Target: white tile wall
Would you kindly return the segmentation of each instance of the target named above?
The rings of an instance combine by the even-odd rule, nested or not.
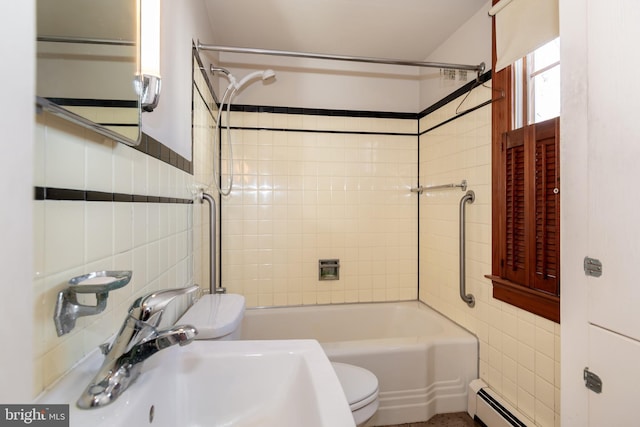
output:
[[[422,194],[420,204],[420,299],[476,334],[480,342],[480,376],[495,391],[539,426],[559,426],[559,374],[560,348],[559,325],[492,298],[491,282],[483,277],[491,271],[491,106],[486,106],[423,135],[420,139],[420,177],[422,185],[443,184],[467,179],[469,187],[476,195],[476,202],[467,206],[466,234],[467,291],[476,296],[476,307],[468,308],[458,295],[458,211],[460,199],[464,193],[456,189]],[[428,129],[453,116],[461,101],[461,97],[419,121],[421,130]],[[460,110],[470,108],[492,97],[489,87],[478,87],[465,101]]]
[[[271,130],[236,130],[232,132],[236,179],[233,194],[223,199],[222,224],[223,280],[229,291],[245,294],[248,306],[290,305],[415,299],[417,278],[417,199],[408,191],[417,181],[417,144],[415,120],[407,120],[232,112],[231,122],[234,126],[288,129],[293,131]],[[341,264],[340,281],[318,281],[318,259],[339,258]],[[302,130],[369,132],[380,134],[361,134],[318,132],[302,132]],[[407,136],[385,135],[380,132],[411,134]]]
[[[65,201],[34,201],[34,373],[33,394],[38,394],[62,375],[84,356],[106,341],[118,330],[133,299],[157,289],[185,286],[194,282],[193,204],[177,204]],[[45,112],[37,117],[34,176],[35,186],[183,198],[191,199],[192,176],[132,148],[105,139]],[[66,287],[70,278],[93,271],[114,270],[133,270],[133,279],[128,286],[110,294],[106,310],[101,315],[79,318],[75,330],[62,337],[57,336],[52,322],[57,293]],[[165,320],[170,323],[185,307],[183,302],[176,304]],[[96,299],[86,298],[83,303],[94,305]]]

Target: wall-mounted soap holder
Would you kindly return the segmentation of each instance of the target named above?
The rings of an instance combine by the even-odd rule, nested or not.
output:
[[[131,279],[132,271],[99,271],[72,278],[68,281],[71,286],[61,291],[58,294],[54,316],[54,320],[58,336],[61,336],[71,331],[75,326],[78,317],[99,314],[106,308],[108,295],[109,292],[120,288],[128,284]],[[77,299],[77,294],[96,294],[96,306],[80,304]]]
[[[331,280],[339,280],[340,263],[340,259],[321,259],[318,263],[319,272],[318,273],[318,280],[322,281]]]

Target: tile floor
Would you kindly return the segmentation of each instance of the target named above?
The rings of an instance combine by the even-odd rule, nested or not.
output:
[[[481,424],[476,422],[465,412],[460,412],[458,413],[440,414],[433,417],[428,421],[424,422],[411,423],[392,426],[386,426],[389,427],[481,427]]]

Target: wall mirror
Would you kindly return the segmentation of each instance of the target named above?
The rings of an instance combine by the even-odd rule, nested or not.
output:
[[[130,145],[138,145],[140,140],[140,97],[136,88],[140,78],[139,0],[37,0],[37,74],[36,103],[42,108],[117,141]]]

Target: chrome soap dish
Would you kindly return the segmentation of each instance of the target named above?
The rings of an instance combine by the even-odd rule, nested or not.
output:
[[[74,328],[78,317],[100,314],[106,307],[108,295],[111,291],[121,288],[128,284],[132,276],[132,271],[99,271],[72,278],[69,281],[70,286],[66,289],[59,292],[58,294],[54,316],[55,325],[58,337],[68,333]],[[77,298],[77,294],[96,294],[96,306],[80,304]]]

